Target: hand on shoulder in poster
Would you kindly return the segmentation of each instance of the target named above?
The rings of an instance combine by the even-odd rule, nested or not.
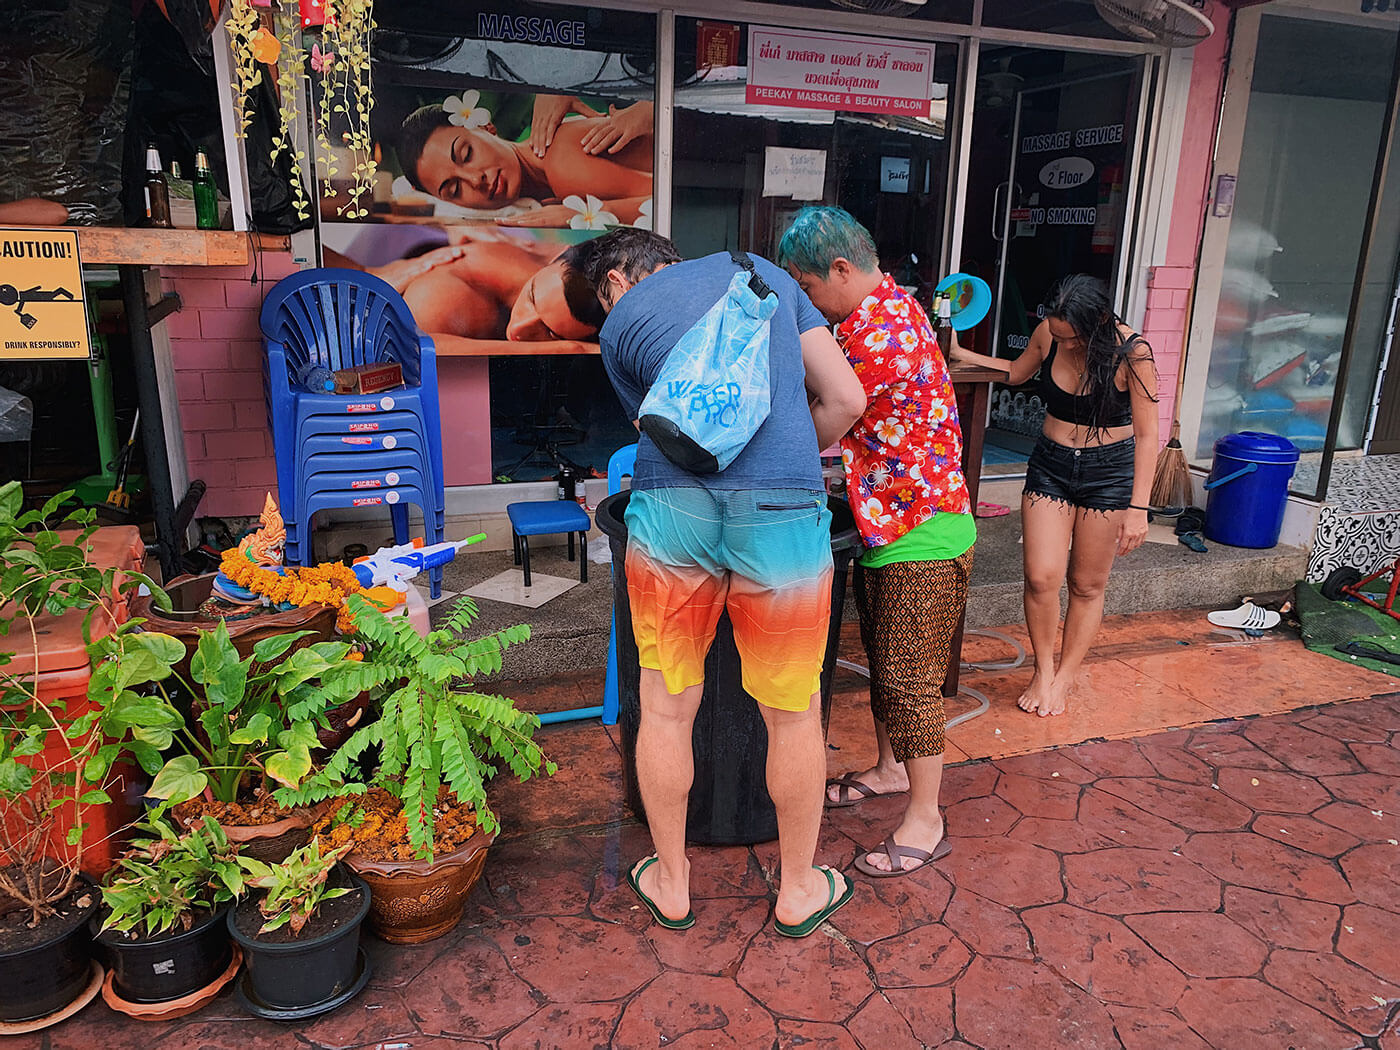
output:
[[[417,257],[393,261],[375,268],[371,272],[387,282],[402,295],[413,280],[437,268],[457,261],[466,254],[467,248],[462,243],[436,248]]]
[[[592,155],[603,153],[617,153],[634,140],[650,137],[653,133],[654,115],[654,104],[648,101],[639,101],[621,109],[616,105],[610,105],[608,116],[597,116],[589,120],[590,128],[583,137],[580,144],[585,152]]]
[[[567,116],[576,114],[589,118],[599,118],[600,114],[595,109],[573,96],[537,94],[535,98],[528,146],[537,157],[543,158],[547,149],[552,145],[554,135]]]

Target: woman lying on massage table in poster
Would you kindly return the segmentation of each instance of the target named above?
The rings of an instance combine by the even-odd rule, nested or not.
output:
[[[562,202],[570,197],[601,202],[601,212],[588,218],[587,228],[600,229],[613,224],[636,224],[653,190],[653,103],[644,101],[579,120],[563,121],[567,113],[597,114],[574,97],[537,95],[532,133],[526,142],[510,142],[499,136],[490,122],[470,127],[457,125],[441,106],[425,106],[408,115],[399,132],[395,148],[405,177],[420,191],[466,209],[495,210],[526,197],[548,203],[534,211],[497,221],[502,225],[568,228],[582,213]]]

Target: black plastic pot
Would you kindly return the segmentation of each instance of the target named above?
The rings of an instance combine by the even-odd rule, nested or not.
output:
[[[91,942],[88,921],[100,904],[100,894],[84,880],[93,901],[88,908],[55,925],[57,931],[51,939],[31,947],[12,952],[0,953],[0,1022],[20,1022],[45,1017],[62,1009],[75,1000],[87,984],[91,975]]]
[[[370,889],[362,879],[346,871],[349,884],[360,892],[360,906],[350,920],[323,935],[304,937],[287,943],[267,943],[244,933],[236,926],[236,912],[229,911],[226,929],[243,950],[246,972],[238,985],[246,1004],[258,1015],[284,1019],[309,1017],[347,1001],[347,990],[362,988],[367,972],[359,950],[360,928],[370,908]]]
[[[232,951],[224,918],[232,905],[225,903],[197,922],[190,930],[154,938],[130,938],[114,931],[97,932],[100,916],[93,920],[94,938],[108,966],[113,972],[114,991],[125,1001],[140,1004],[161,1003],[181,998],[212,983],[229,967]]]
[[[722,616],[705,663],[705,683],[693,733],[694,779],[689,798],[686,833],[690,842],[718,845],[750,844],[777,838],[776,812],[767,791],[765,773],[768,734],[756,701],[742,688],[739,657],[727,612]],[[638,818],[646,820],[636,777],[635,747],[640,718],[638,653],[632,627],[625,569],[627,530],[623,516],[630,494],[624,491],[605,498],[595,513],[596,524],[609,538],[613,563],[613,594],[616,628],[619,707],[626,799]],[[828,639],[821,675],[821,706],[824,731],[829,718],[832,676],[835,666],[849,565],[860,545],[850,506],[834,497],[827,502],[832,515],[831,539],[834,567]]]

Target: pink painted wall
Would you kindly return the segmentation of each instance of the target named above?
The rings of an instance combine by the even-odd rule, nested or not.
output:
[[[170,343],[190,477],[204,479],[209,488],[200,512],[220,516],[251,516],[260,513],[266,492],[276,493],[276,473],[262,384],[262,346],[258,320],[263,294],[279,279],[298,270],[289,253],[264,253],[259,256],[259,283],[252,282],[253,267],[163,267],[163,290],[179,292],[184,307],[165,321]],[[490,410],[486,359],[438,358],[445,480],[448,486],[491,482],[489,431]]]
[[[1210,39],[1195,48],[1165,264],[1153,267],[1148,280],[1148,301],[1142,332],[1153,348],[1160,379],[1160,412],[1163,441],[1168,437],[1175,410],[1176,391],[1182,365],[1201,236],[1209,197],[1214,142],[1228,59],[1231,12],[1216,2],[1210,15],[1217,28]]]

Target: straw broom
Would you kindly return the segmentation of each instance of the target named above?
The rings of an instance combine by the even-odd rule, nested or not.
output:
[[[1170,439],[1160,452],[1157,459],[1149,502],[1154,507],[1185,507],[1190,505],[1192,497],[1192,483],[1186,458],[1179,439],[1180,426],[1179,419],[1174,419]]]
[[[1185,375],[1185,356],[1184,351],[1178,365],[1178,374],[1173,422],[1169,440],[1159,453],[1155,467],[1153,484],[1148,502],[1155,507],[1187,507],[1191,505],[1193,494],[1193,487],[1188,464],[1179,438],[1181,406]],[[1188,302],[1186,316],[1190,318],[1192,303]],[[1190,297],[1194,300],[1194,285]]]

